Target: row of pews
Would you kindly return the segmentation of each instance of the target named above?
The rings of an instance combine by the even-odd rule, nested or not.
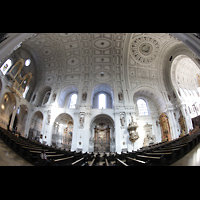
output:
[[[149,166],[167,166],[172,164],[181,158],[194,148],[200,141],[200,130],[197,130],[197,131],[190,135],[188,134],[180,138],[178,138],[169,142],[164,142],[152,145],[152,146],[141,148],[140,150],[133,152],[122,153],[122,154],[115,156],[119,159],[118,160],[119,165],[125,166],[134,164],[136,164],[132,162],[138,162],[138,165]]]
[[[11,132],[0,127],[0,138],[14,151],[22,157],[31,163],[36,166],[165,166],[170,165],[182,157],[195,147],[200,141],[200,130],[196,130],[193,134],[188,134],[183,137],[173,140],[169,142],[163,142],[146,147],[144,147],[137,151],[130,152],[118,154],[119,153],[102,153],[104,154],[96,153],[85,153],[73,151],[68,151],[41,144],[37,142],[28,140],[28,139],[20,136],[16,136]],[[43,150],[46,152],[47,160],[42,160],[40,155]]]

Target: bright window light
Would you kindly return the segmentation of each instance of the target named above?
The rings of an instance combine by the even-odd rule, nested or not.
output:
[[[106,107],[106,95],[104,94],[100,94],[99,97],[99,109],[105,109]]]
[[[27,93],[29,89],[29,85],[28,87],[27,85],[23,94],[23,98],[25,98]]]
[[[143,99],[139,99],[137,102],[138,110],[139,110],[139,114],[140,116],[144,116],[149,115],[148,112],[147,104],[146,103]]]
[[[2,65],[1,70],[4,75],[6,74],[12,65],[12,61],[9,59],[7,59],[5,63]]]
[[[73,94],[71,97],[69,108],[75,108],[76,103],[77,99],[77,94]]]
[[[29,66],[31,62],[30,58],[29,60],[28,58],[25,62],[25,66]]]

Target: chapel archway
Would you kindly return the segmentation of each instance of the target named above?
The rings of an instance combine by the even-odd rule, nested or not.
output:
[[[192,118],[197,116],[200,115],[200,102],[199,104],[200,96],[200,69],[192,59],[185,55],[179,55],[173,60],[171,68],[171,79],[172,85],[174,92],[174,97],[178,98],[182,103],[186,105],[186,112],[189,111],[187,114]]]
[[[17,121],[17,125],[16,123],[17,128],[17,132],[18,132],[23,136],[25,136],[25,130],[27,119],[28,113],[28,109],[26,105],[20,105],[17,110],[16,116],[18,120]]]
[[[97,116],[91,121],[91,128],[90,147],[90,151],[95,152],[103,153],[104,152],[114,152],[115,150],[115,144],[114,127],[114,123],[113,119],[109,116],[104,114],[101,114]]]
[[[38,111],[36,112],[32,115],[30,127],[29,132],[29,136],[28,134],[29,139],[35,140],[38,141],[40,140],[42,132],[43,116],[42,112]]]
[[[14,121],[14,117],[15,116],[13,116],[14,112],[16,105],[16,99],[14,95],[10,92],[8,92],[4,94],[2,100],[1,98],[0,108],[0,112],[1,126],[6,129],[10,127],[10,125],[13,125]],[[12,115],[13,117],[13,121],[12,119]]]
[[[52,135],[52,146],[58,147],[61,148],[61,147],[67,150],[71,150],[72,139],[73,131],[73,121],[72,117],[69,114],[63,113],[59,115],[58,115],[54,122],[53,126]]]
[[[135,105],[136,116],[137,120],[138,127],[137,130],[139,134],[139,138],[137,141],[137,148],[141,148],[143,146],[147,146],[151,144],[153,144],[157,142],[161,142],[162,138],[161,128],[158,122],[159,122],[159,117],[162,112],[163,112],[165,105],[164,99],[162,97],[159,91],[157,91],[151,87],[149,86],[145,86],[141,87],[138,87],[135,91],[135,92],[133,96],[133,101]],[[142,100],[145,106],[139,105],[139,101],[140,101]]]

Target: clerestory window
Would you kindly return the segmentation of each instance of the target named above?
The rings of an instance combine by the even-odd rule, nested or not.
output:
[[[147,104],[143,99],[139,99],[137,102],[138,109],[139,111],[139,115],[141,116],[145,116],[149,115]]]
[[[70,100],[69,108],[75,108],[75,107],[77,100],[77,94],[72,94]]]
[[[106,95],[102,93],[100,94],[99,95],[99,99],[98,97],[99,101],[99,109],[106,109]]]

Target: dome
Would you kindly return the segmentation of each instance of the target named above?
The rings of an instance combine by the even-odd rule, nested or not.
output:
[[[11,112],[21,105],[21,110],[26,109],[26,121],[22,126],[16,125],[24,137],[32,138],[42,143],[76,151],[93,152],[97,151],[101,152],[108,151],[116,152],[136,150],[148,144],[147,136],[153,135],[156,143],[164,140],[162,126],[159,122],[159,118],[164,112],[167,116],[171,127],[168,138],[174,139],[180,136],[181,128],[178,119],[181,115],[185,116],[187,131],[192,128],[191,118],[196,116],[193,104],[199,100],[199,80],[197,74],[200,76],[198,55],[181,40],[169,33],[41,33],[37,34],[22,35],[21,43],[16,47],[17,40],[11,33],[10,42],[16,48],[10,50],[1,60],[2,66],[8,58],[14,65],[20,58],[27,62],[20,72],[22,78],[30,72],[32,76],[29,83],[25,82],[26,86],[23,91],[27,89],[24,97],[18,97],[13,93],[6,86],[10,84],[9,71],[5,75],[1,73],[1,105],[6,94],[13,97],[8,100],[10,104],[4,102],[4,107],[9,105],[9,109],[2,110],[2,121],[0,126],[5,127],[14,125],[9,123],[9,118],[20,117]],[[139,135],[139,139],[133,143],[129,140],[128,126],[132,118],[138,125],[137,131]],[[144,100],[149,113],[141,117],[137,103],[138,99]],[[181,89],[195,94],[195,102],[183,99],[181,95]],[[148,122],[152,126],[150,134],[145,126]],[[195,107],[200,113],[200,104],[196,103]],[[99,107],[99,101],[105,101],[102,108]],[[65,119],[63,124],[63,115]]]

